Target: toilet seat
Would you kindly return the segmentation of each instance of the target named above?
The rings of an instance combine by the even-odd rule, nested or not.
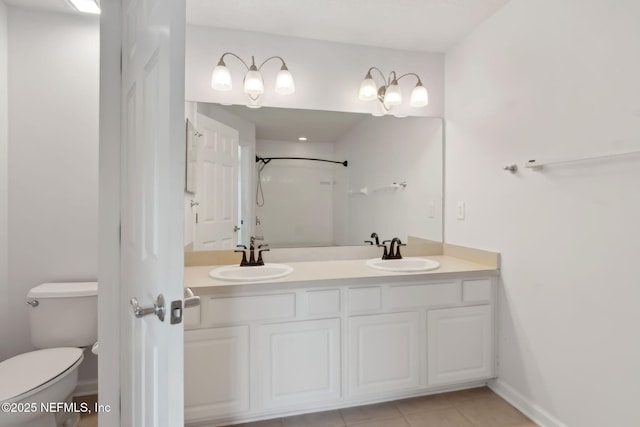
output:
[[[0,363],[0,402],[20,400],[38,392],[43,388],[50,386],[52,382],[58,381],[63,378],[82,362],[84,357],[82,349],[69,347],[62,347],[39,350],[21,354]]]

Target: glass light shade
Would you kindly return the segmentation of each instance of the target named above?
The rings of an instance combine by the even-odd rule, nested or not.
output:
[[[427,91],[425,87],[420,84],[418,84],[412,91],[410,99],[410,103],[411,107],[417,107],[415,108],[423,107],[427,105],[429,100]]]
[[[259,71],[255,70],[249,70],[245,76],[244,81],[244,87],[243,89],[245,93],[253,97],[258,97],[264,93],[264,85],[262,77]]]
[[[232,89],[232,82],[230,73],[226,66],[222,65],[217,65],[214,69],[212,73],[211,82],[211,87],[216,90],[223,91],[228,91]]]
[[[374,81],[371,77],[367,77],[361,84],[359,92],[359,99],[362,101],[371,101],[376,99],[377,95],[378,89]]]
[[[295,86],[293,78],[291,73],[284,67],[277,73],[276,83],[276,87],[275,89],[276,93],[286,95],[291,94],[295,92]]]
[[[387,87],[384,98],[384,103],[387,107],[398,105],[402,103],[402,95],[399,87],[396,81],[394,81]]]

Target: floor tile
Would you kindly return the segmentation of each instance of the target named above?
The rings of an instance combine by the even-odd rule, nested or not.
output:
[[[394,403],[400,411],[404,415],[438,409],[448,408],[452,407],[452,403],[442,395],[428,395],[430,396],[425,396],[401,400]]]
[[[346,425],[343,420],[339,410],[333,410],[335,411],[320,412],[318,413],[306,414],[284,418],[282,418],[282,423],[283,427],[343,427]]]
[[[464,401],[480,399],[489,396],[493,397],[497,396],[492,390],[487,387],[477,387],[479,388],[474,388],[456,391],[452,392],[444,393],[440,395],[446,398],[453,404],[459,403]]]
[[[539,426],[535,423],[531,421],[527,421],[527,422],[511,425],[508,427],[537,427]]]
[[[475,426],[455,408],[451,407],[452,408],[438,409],[433,409],[425,412],[421,412],[405,415],[405,418],[408,420],[411,427],[473,427]]]
[[[81,417],[81,418],[77,427],[98,427],[98,416],[97,414],[94,414],[86,416]]]
[[[400,412],[392,402],[368,405],[342,409],[340,411],[344,421],[348,425],[373,420],[385,418],[403,417]]]
[[[98,415],[93,413],[82,413],[79,423],[77,427],[98,427]],[[95,407],[95,405],[98,401],[98,395],[90,395],[88,396],[73,397],[73,401],[77,403],[85,403],[92,412]]]
[[[531,421],[516,409],[498,396],[494,395],[492,396],[484,396],[474,399],[456,402],[455,406],[464,416],[470,420],[475,427],[510,427]]]
[[[272,419],[270,420],[266,420],[246,423],[238,424],[236,424],[230,427],[282,427],[282,424],[281,419]]]
[[[410,427],[404,417],[401,416],[393,418],[384,418],[365,421],[361,423],[349,424],[349,427]]]

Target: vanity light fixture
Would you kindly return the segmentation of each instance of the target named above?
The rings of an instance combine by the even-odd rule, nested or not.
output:
[[[279,59],[282,63],[280,70],[277,74],[275,88],[276,93],[286,95],[291,94],[295,92],[295,84],[291,73],[288,69],[284,60],[278,56],[272,56],[263,61],[260,66],[256,66],[254,56],[251,57],[251,65],[249,66],[244,60],[234,53],[226,52],[220,58],[212,73],[211,82],[211,87],[216,90],[223,91],[228,91],[232,89],[232,80],[230,72],[224,61],[225,56],[230,55],[240,61],[247,69],[243,82],[243,90],[250,100],[251,106],[257,107],[258,100],[264,92],[264,85],[262,76],[260,71],[267,62],[273,59]]]
[[[100,8],[98,2],[95,0],[69,0],[71,4],[77,11],[85,13],[94,14],[100,14]]]
[[[307,141],[307,137],[302,137],[304,136],[300,137],[297,139],[300,141]]]
[[[377,99],[382,105],[385,111],[389,111],[393,106],[402,104],[402,93],[398,84],[399,80],[407,76],[413,76],[417,79],[417,83],[411,94],[410,101],[410,106],[416,108],[425,107],[428,103],[428,93],[426,89],[422,84],[420,77],[414,73],[407,73],[397,77],[396,71],[391,71],[388,78],[385,78],[383,73],[376,67],[371,67],[368,71],[363,81],[360,86],[359,95],[359,99],[363,101],[372,101]],[[382,77],[384,84],[378,87],[371,74],[374,69]]]

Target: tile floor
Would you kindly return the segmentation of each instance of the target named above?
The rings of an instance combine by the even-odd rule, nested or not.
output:
[[[486,387],[370,405],[262,421],[234,425],[234,427],[400,427],[536,427],[536,424]],[[82,418],[78,427],[98,427],[97,415],[88,415]]]
[[[242,424],[237,424],[232,427],[399,427],[536,427],[536,425],[520,412],[486,387],[472,389],[357,407]]]
[[[98,414],[83,414],[77,427],[98,427]],[[97,401],[97,395],[93,395],[91,396],[85,396],[73,398],[75,402],[86,402],[92,409]]]

